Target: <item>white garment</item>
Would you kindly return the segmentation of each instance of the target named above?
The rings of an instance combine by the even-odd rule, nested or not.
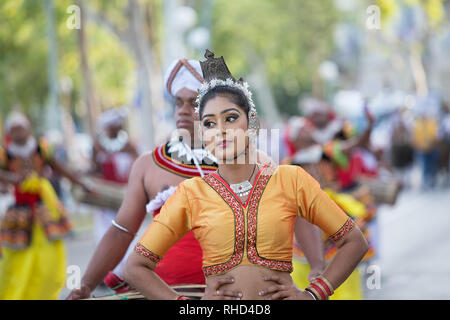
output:
[[[164,204],[167,199],[174,193],[178,186],[172,186],[167,189],[160,192],[156,195],[154,199],[153,199],[146,205],[146,209],[147,213],[151,214],[156,210],[160,209]]]

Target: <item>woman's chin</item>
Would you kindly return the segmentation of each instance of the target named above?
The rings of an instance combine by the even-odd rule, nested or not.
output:
[[[217,152],[213,153],[217,160],[218,158],[219,163],[225,164],[232,163],[236,163],[237,159],[237,153],[233,150],[215,151]]]

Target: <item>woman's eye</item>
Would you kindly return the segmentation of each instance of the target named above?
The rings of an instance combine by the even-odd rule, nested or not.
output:
[[[209,128],[211,128],[214,124],[214,123],[210,121],[206,121],[203,123],[204,127]]]
[[[231,115],[233,116],[228,116],[226,119],[226,121],[231,122],[233,122],[239,117],[235,115]]]

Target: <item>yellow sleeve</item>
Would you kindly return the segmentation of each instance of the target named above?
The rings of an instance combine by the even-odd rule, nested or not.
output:
[[[316,225],[320,228],[329,236],[331,240],[336,241],[340,240],[343,236],[353,228],[354,224],[353,220],[321,189],[319,183],[304,170],[300,167],[298,167],[297,174],[297,202],[299,210],[299,214],[309,222]]]
[[[167,199],[160,212],[146,231],[136,246],[135,251],[155,262],[159,262],[167,251],[172,246],[187,233],[191,230],[191,214],[185,188],[181,183],[174,193]]]

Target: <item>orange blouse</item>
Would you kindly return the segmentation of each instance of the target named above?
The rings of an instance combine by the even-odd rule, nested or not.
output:
[[[149,227],[134,250],[157,263],[168,249],[187,233],[192,230],[203,251],[203,270],[206,276],[224,273],[240,265],[258,265],[275,270],[292,272],[293,238],[295,219],[299,216],[321,228],[332,240],[337,241],[353,227],[353,222],[320,187],[319,183],[299,166],[282,165],[277,167],[265,167],[258,174],[246,204],[242,203],[225,181],[215,173],[208,174],[203,178],[197,177],[183,181],[172,196],[166,202],[158,215]]]

